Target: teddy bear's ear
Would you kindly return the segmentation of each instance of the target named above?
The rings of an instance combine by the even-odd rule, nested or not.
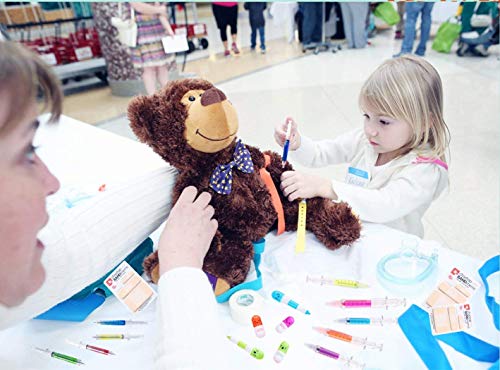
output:
[[[128,105],[128,117],[131,129],[141,142],[150,143],[153,136],[152,128],[154,125],[155,116],[154,111],[156,95],[150,96],[139,96],[134,98]]]

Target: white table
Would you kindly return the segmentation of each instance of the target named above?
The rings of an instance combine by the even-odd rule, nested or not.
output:
[[[230,318],[228,303],[219,305],[220,316],[227,333],[266,352],[263,361],[254,360],[248,369],[315,369],[336,368],[340,363],[315,353],[305,347],[303,342],[316,343],[340,353],[353,356],[371,369],[424,369],[423,364],[400,330],[398,325],[379,327],[341,325],[333,323],[333,319],[349,316],[385,315],[391,317],[398,317],[406,309],[384,310],[356,310],[346,311],[326,306],[324,302],[344,298],[367,298],[393,296],[378,284],[376,276],[376,264],[381,257],[398,249],[407,234],[377,224],[365,224],[361,239],[351,248],[329,251],[308,232],[305,254],[294,254],[295,233],[286,233],[278,237],[272,233],[267,235],[262,267],[264,287],[260,292],[266,299],[261,315],[267,334],[263,339],[257,339],[252,327],[239,325]],[[132,319],[149,321],[147,326],[107,327],[92,323],[102,319],[119,319],[132,317],[116,299],[111,297],[83,323],[45,321],[29,321],[0,333],[1,358],[9,360],[23,369],[68,369],[74,366],[33,351],[34,346],[44,347],[83,359],[86,369],[152,369],[153,345],[155,338],[155,304],[150,305],[145,311],[136,315]],[[92,172],[97,185],[103,176],[127,176],[127,170],[133,165],[121,163],[113,175],[99,167],[103,160],[98,151],[109,142],[122,140],[97,131],[92,132],[75,122],[71,122],[74,128],[67,127],[69,136],[72,130],[88,131],[85,141],[73,138],[67,142],[68,148],[82,147],[95,148],[96,152],[88,151],[87,161],[79,164],[80,173],[66,173],[62,183],[74,183],[83,174]],[[499,343],[499,338],[484,302],[484,289],[482,286],[472,300],[474,326],[470,333],[490,343]],[[480,281],[477,271],[482,262],[439,246],[439,281],[456,265]],[[328,327],[384,343],[384,351],[360,351],[356,346],[320,335],[310,328],[315,325]],[[368,289],[352,289],[306,284],[303,276],[305,272],[326,274],[339,278],[356,279],[371,285]],[[489,364],[477,363],[442,344],[455,369],[487,369]],[[280,290],[308,308],[313,315],[306,316],[269,298],[274,289]],[[99,333],[118,333],[124,331],[143,334],[145,338],[127,341],[93,341],[92,336]],[[134,148],[135,158],[140,155],[144,163],[135,170],[161,166],[156,157],[149,156],[135,143],[122,141],[122,148]],[[117,352],[116,356],[105,356],[71,346],[65,342],[65,338],[97,345]],[[277,366],[271,358],[283,339],[291,345],[283,362]],[[273,328],[289,314],[297,321],[285,333],[278,335]],[[422,303],[430,291],[414,292],[408,302]],[[112,152],[105,162],[122,162],[123,153]],[[61,177],[63,169],[54,163],[56,173]],[[428,245],[432,242],[422,241],[422,245]],[[241,350],[234,345],[235,352]]]

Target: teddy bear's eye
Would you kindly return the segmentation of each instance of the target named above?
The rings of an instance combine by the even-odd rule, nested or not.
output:
[[[202,93],[201,94],[200,92],[199,97],[202,97]]]
[[[196,100],[197,99],[193,96],[189,96],[188,100],[192,102]]]

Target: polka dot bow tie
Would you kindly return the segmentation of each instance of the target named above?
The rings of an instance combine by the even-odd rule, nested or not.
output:
[[[230,163],[218,165],[215,170],[214,170],[210,179],[210,187],[216,192],[223,195],[230,194],[232,189],[232,178],[233,180],[232,168],[234,167],[244,173],[254,173],[254,167],[250,153],[241,141],[240,139],[237,143],[233,156],[233,159]]]

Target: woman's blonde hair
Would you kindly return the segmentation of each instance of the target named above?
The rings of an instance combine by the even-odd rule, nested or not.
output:
[[[412,139],[402,148],[402,155],[414,149],[421,155],[438,157],[445,161],[446,154],[450,139],[449,131],[443,117],[443,94],[441,78],[435,68],[423,58],[409,55],[404,56],[386,61],[376,69],[364,84],[359,95],[359,103],[361,108],[371,110],[378,114],[383,115],[407,122],[413,129]]]
[[[50,122],[56,121],[60,116],[62,109],[62,94],[58,80],[47,65],[36,55],[29,50],[13,42],[5,41],[7,42],[0,42],[0,95],[1,99],[8,99],[3,101],[7,109],[6,120],[0,123],[0,133],[8,132],[14,128],[20,121],[30,105],[40,97],[43,102],[43,106],[42,111],[46,111],[50,112]]]

